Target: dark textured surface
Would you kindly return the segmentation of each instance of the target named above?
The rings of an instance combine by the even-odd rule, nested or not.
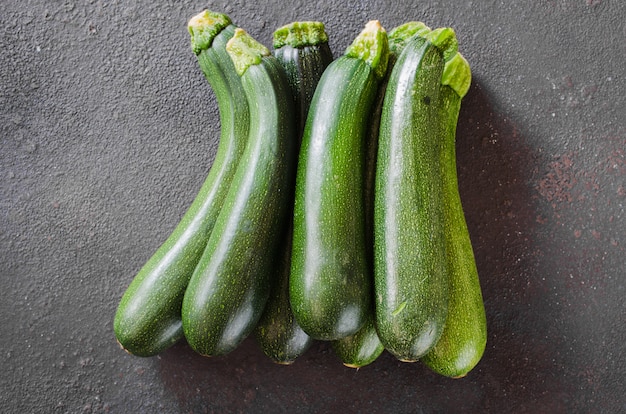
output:
[[[433,374],[420,364],[399,363],[387,354],[359,371],[343,368],[326,344],[318,343],[291,367],[275,366],[264,357],[252,339],[228,356],[210,359],[197,356],[183,343],[155,358],[143,359],[124,354],[115,343],[111,322],[120,296],[136,272],[174,227],[206,175],[215,151],[219,125],[214,98],[190,50],[185,22],[207,3],[95,1],[11,1],[3,3],[0,19],[0,357],[0,409],[3,413],[98,412],[124,413],[185,412],[414,412],[614,413],[626,411],[626,326],[625,274],[626,130],[625,126],[626,2],[605,0],[487,1],[430,1],[382,6],[372,1],[303,3],[210,2],[209,8],[224,12],[268,46],[273,29],[294,20],[319,19],[326,23],[334,53],[340,54],[369,19],[379,19],[387,29],[409,20],[422,20],[431,26],[453,25],[474,72],[474,83],[463,104],[458,137],[460,185],[482,282],[489,327],[488,348],[479,366],[465,379],[449,380]]]

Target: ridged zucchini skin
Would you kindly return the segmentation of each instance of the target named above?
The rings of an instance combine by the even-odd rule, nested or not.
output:
[[[221,211],[201,259],[190,281],[183,300],[182,313],[184,334],[190,346],[197,352],[205,356],[222,355],[234,350],[253,330],[261,315],[268,298],[270,275],[288,210],[296,160],[293,113],[289,88],[284,70],[272,55],[260,58],[243,72],[241,79],[250,107],[250,136]],[[248,34],[238,30],[231,41]]]
[[[121,347],[133,355],[146,357],[156,355],[171,346],[183,337],[181,310],[183,296],[189,280],[203,252],[229,187],[231,180],[247,140],[249,123],[248,106],[241,82],[225,49],[225,44],[232,37],[235,27],[229,24],[213,38],[211,46],[198,52],[199,63],[216,97],[219,109],[221,129],[219,145],[215,158],[208,174],[196,197],[172,233],[141,269],[132,281],[120,301],[114,319],[114,332]]]
[[[276,264],[271,281],[270,295],[262,316],[255,330],[255,337],[264,354],[278,364],[291,364],[311,346],[313,339],[303,331],[295,319],[290,303],[289,294],[289,279],[291,271],[291,263],[293,224],[291,218],[293,214],[293,197],[290,207],[290,216],[282,237],[280,261]],[[333,60],[322,22],[297,22],[276,30],[275,35],[275,48],[277,33],[287,32],[291,44],[281,44],[272,52],[285,70],[295,105],[294,115],[297,134],[297,152],[299,149],[307,114],[314,91],[325,69]],[[301,36],[301,31],[317,33],[312,42],[309,36]]]
[[[336,340],[356,333],[365,323],[371,304],[371,273],[368,267],[364,215],[364,169],[366,146],[367,125],[381,75],[362,59],[345,54],[329,65],[320,80],[312,100],[304,132],[298,167],[294,216],[294,226],[290,298],[294,314],[302,329],[315,339]],[[381,40],[384,51],[381,57],[385,68],[388,55],[387,37],[385,32]]]
[[[441,335],[446,322],[448,302],[449,277],[446,268],[442,181],[440,160],[444,134],[438,110],[441,100],[439,86],[444,66],[441,50],[420,38],[416,38],[408,43],[398,57],[389,78],[381,116],[375,188],[374,285],[376,301],[376,324],[379,337],[387,350],[401,361],[416,361],[433,347]]]
[[[487,322],[478,273],[472,246],[459,191],[458,183],[455,144],[456,140],[456,130],[463,92],[459,95],[453,88],[447,85],[441,85],[440,116],[446,129],[446,137],[442,154],[442,166],[444,185],[445,236],[448,268],[450,273],[450,289],[447,322],[441,337],[435,346],[422,358],[422,362],[435,372],[448,377],[459,378],[468,374],[478,363],[483,355],[487,340]]]

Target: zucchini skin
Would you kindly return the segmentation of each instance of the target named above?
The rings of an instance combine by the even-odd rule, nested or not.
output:
[[[327,42],[323,42],[315,45],[308,45],[301,47],[294,47],[289,45],[285,45],[274,50],[274,55],[279,61],[285,69],[291,89],[296,111],[296,128],[300,138],[303,133],[311,101],[315,92],[316,87],[325,69],[333,60],[332,52]]]
[[[185,289],[206,245],[248,137],[248,106],[241,82],[224,46],[234,33],[234,25],[229,25],[214,38],[212,46],[198,54],[200,65],[215,94],[219,109],[221,129],[218,150],[209,172],[196,197],[172,233],[140,270],[128,287],[120,301],[114,319],[114,332],[121,347],[133,355],[146,357],[156,355],[171,346],[183,337],[181,309]]]
[[[368,266],[373,270],[374,252],[374,209],[375,181],[380,121],[385,94],[390,74],[396,59],[396,54],[390,50],[386,74],[380,82],[369,120],[366,144],[364,196],[366,243]],[[347,337],[332,341],[332,348],[345,366],[352,368],[359,368],[371,364],[385,350],[378,336],[375,324],[375,317],[374,300],[372,300],[371,308],[365,325],[356,333]],[[370,279],[373,286],[373,271]],[[390,43],[393,38],[389,37]]]
[[[313,342],[312,338],[304,332],[295,319],[291,306],[289,296],[289,281],[291,269],[291,262],[293,227],[293,223],[290,218],[282,237],[281,255],[272,277],[270,295],[262,316],[255,330],[255,337],[265,355],[275,362],[281,364],[291,364],[309,348]],[[284,45],[274,50],[273,54],[285,70],[294,101],[295,107],[294,113],[297,132],[297,151],[299,151],[304,126],[310,103],[316,87],[325,69],[333,60],[327,41],[319,44],[296,47],[289,45]],[[293,217],[293,194],[291,192],[290,217]]]
[[[290,224],[281,237],[281,255],[271,278],[269,297],[261,317],[254,330],[255,338],[263,353],[275,363],[285,365],[291,364],[312,345],[313,340],[300,326],[295,319],[289,300],[289,280],[291,260],[292,234],[292,227]]]
[[[370,364],[376,360],[384,352],[384,347],[379,338],[376,329],[373,311],[363,327],[355,334],[338,340],[332,341],[332,347],[334,352],[340,359],[344,365],[350,368],[360,368]]]
[[[470,237],[467,227],[458,186],[455,145],[456,128],[461,105],[461,98],[450,86],[442,85],[441,117],[446,127],[446,137],[442,154],[442,165],[444,181],[445,238],[447,249],[447,259],[450,275],[450,292],[447,321],[441,337],[435,346],[422,358],[422,362],[432,370],[447,377],[458,378],[465,376],[478,364],[485,350],[487,339],[487,323],[479,278]]]
[[[440,158],[444,133],[438,110],[440,103],[439,87],[444,65],[441,50],[420,38],[416,38],[408,43],[400,54],[390,75],[381,116],[375,190],[375,256],[374,277],[376,324],[380,340],[391,354],[401,361],[416,361],[433,347],[441,335],[446,322],[448,301],[449,278],[446,266],[442,185]]]
[[[320,80],[313,98],[306,123],[298,167],[294,216],[294,228],[290,295],[292,308],[299,324],[313,339],[334,340],[354,334],[364,325],[371,303],[371,276],[367,260],[364,221],[364,175],[366,126],[377,91],[378,79],[371,68],[361,60],[343,55],[329,65]]]
[[[183,300],[182,313],[184,334],[190,346],[197,352],[205,356],[222,355],[232,351],[252,332],[261,315],[269,295],[270,275],[280,239],[281,230],[287,217],[296,159],[294,139],[293,110],[289,88],[283,69],[273,56],[265,56],[260,63],[251,66],[240,76],[250,107],[250,136],[224,204],[202,257],[190,281]]]

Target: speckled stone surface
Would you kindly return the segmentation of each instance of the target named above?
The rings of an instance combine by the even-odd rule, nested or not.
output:
[[[436,375],[420,364],[399,363],[386,353],[371,365],[356,371],[342,366],[326,343],[317,343],[291,367],[269,363],[251,338],[229,356],[208,359],[196,355],[183,342],[155,358],[134,358],[117,348],[111,324],[118,300],[136,272],[172,230],[204,180],[215,152],[220,127],[215,99],[190,49],[186,21],[208,5],[202,2],[144,1],[8,1],[3,3],[0,19],[0,409],[4,413],[202,413],[206,412],[519,413],[614,413],[626,411],[626,286],[624,250],[626,245],[626,117],[624,68],[626,64],[626,2],[604,0],[489,1],[355,2],[209,2],[210,9],[225,12],[268,47],[273,29],[295,20],[321,20],[326,24],[333,52],[340,55],[369,19],[378,19],[388,29],[409,20],[422,20],[432,27],[447,25],[456,28],[461,50],[473,67],[474,81],[462,107],[457,142],[460,187],[481,278],[489,328],[488,346],[482,362],[465,379],[451,380]]]

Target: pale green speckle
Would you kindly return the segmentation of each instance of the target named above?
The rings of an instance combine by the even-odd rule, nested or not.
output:
[[[392,317],[393,315],[394,317],[400,314],[405,308],[407,304],[407,301],[403,301],[392,313]]]

